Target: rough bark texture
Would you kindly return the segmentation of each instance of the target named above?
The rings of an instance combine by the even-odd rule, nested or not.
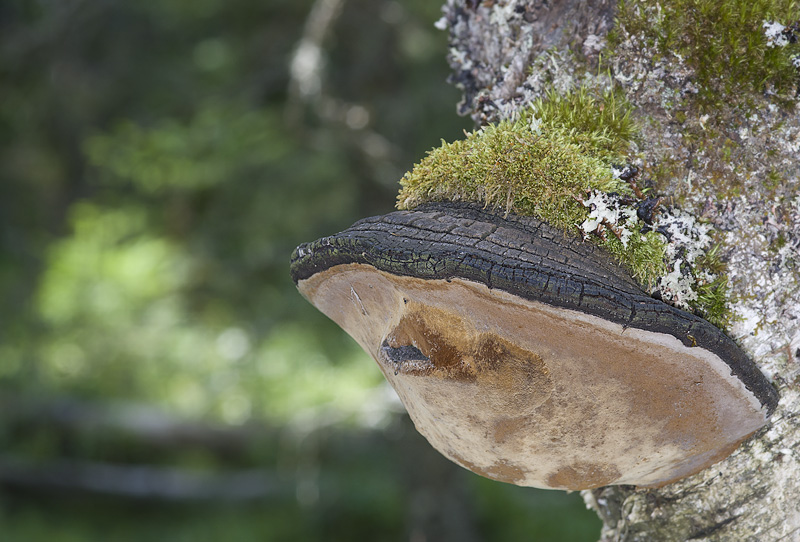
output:
[[[723,105],[705,116],[692,106],[681,107],[685,96],[695,93],[696,67],[688,65],[680,55],[660,54],[635,35],[621,32],[622,40],[599,71],[597,61],[608,31],[613,27],[615,2],[540,2],[510,1],[484,2],[450,0],[444,8],[444,19],[450,32],[453,81],[465,90],[459,110],[481,124],[507,118],[548,91],[562,92],[585,83],[618,86],[625,94],[643,131],[637,152],[645,175],[652,174],[659,192],[674,195],[685,210],[712,222],[721,235],[738,319],[730,333],[772,381],[781,398],[771,424],[722,462],[694,476],[656,491],[613,487],[584,492],[587,505],[596,510],[604,522],[602,540],[800,540],[800,283],[797,270],[800,259],[800,162],[800,109],[795,105],[776,107],[769,92],[753,95],[746,106],[740,104]],[[765,179],[781,179],[770,185]]]

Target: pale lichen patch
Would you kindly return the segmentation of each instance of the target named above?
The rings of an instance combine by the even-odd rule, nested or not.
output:
[[[618,238],[626,249],[638,224],[641,228],[634,206],[625,204],[619,195],[606,193],[596,190],[591,190],[586,198],[582,199],[582,204],[590,209],[590,213],[579,227],[584,234],[604,232],[606,228],[611,230]]]
[[[800,319],[800,278],[797,271],[800,261],[800,196],[796,195],[790,200],[777,199],[765,204],[756,198],[742,196],[736,201],[735,212],[731,211],[726,217],[730,224],[726,243],[735,243],[738,249],[731,252],[729,264],[731,281],[737,293],[734,308],[741,317],[732,328],[733,334],[763,362],[762,369],[766,374],[781,374],[793,366],[795,374],[800,371],[796,351],[800,344],[800,333],[796,324]],[[762,224],[761,230],[754,230],[748,235],[741,235],[746,228],[753,228],[753,224]]]
[[[689,308],[689,302],[697,300],[697,294],[693,289],[695,281],[691,274],[685,273],[681,267],[683,260],[679,259],[674,262],[673,269],[671,272],[661,277],[659,284],[659,289],[663,298],[674,303],[676,307],[687,309]]]
[[[764,33],[767,39],[767,47],[784,47],[790,44],[789,37],[785,34],[786,26],[774,21],[764,21],[763,24]]]

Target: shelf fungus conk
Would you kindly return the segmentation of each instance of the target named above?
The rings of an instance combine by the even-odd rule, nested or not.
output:
[[[692,474],[726,457],[744,440],[764,425],[778,401],[773,387],[734,342],[707,321],[650,297],[601,249],[532,218],[494,214],[474,205],[439,203],[361,220],[343,232],[297,247],[290,270],[299,290],[309,301],[348,332],[372,356],[399,395],[419,431],[446,457],[483,476],[524,486],[576,490],[620,483],[656,488]]]

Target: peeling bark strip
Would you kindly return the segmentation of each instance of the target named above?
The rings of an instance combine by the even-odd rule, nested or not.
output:
[[[483,476],[520,485],[557,489],[583,489],[611,485],[660,486],[693,474],[724,458],[763,424],[778,402],[774,391],[764,377],[727,336],[706,321],[647,296],[603,250],[533,218],[499,215],[470,204],[438,203],[362,220],[344,232],[298,247],[292,259],[291,273],[302,295],[349,333],[373,357],[402,400],[419,431],[446,457]]]
[[[356,263],[369,265],[392,274],[427,279],[464,278],[527,299],[596,316],[624,326],[674,336],[686,346],[699,347],[717,354],[771,414],[777,404],[776,391],[733,341],[705,320],[646,295],[626,272],[599,248],[558,231],[533,217],[499,216],[470,204],[438,203],[423,205],[412,211],[402,211],[361,220],[345,231],[298,247],[292,259],[291,274],[295,283],[314,274],[337,265]]]

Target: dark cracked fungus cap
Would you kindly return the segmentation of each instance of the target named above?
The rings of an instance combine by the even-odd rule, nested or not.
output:
[[[744,440],[764,425],[778,402],[774,388],[729,337],[707,321],[648,296],[625,271],[601,249],[529,217],[501,216],[467,204],[439,203],[361,220],[345,231],[296,248],[290,270],[301,294],[352,336],[373,357],[402,400],[418,430],[446,457],[483,476],[524,486],[577,490],[615,484],[658,487],[692,474],[726,457]]]

